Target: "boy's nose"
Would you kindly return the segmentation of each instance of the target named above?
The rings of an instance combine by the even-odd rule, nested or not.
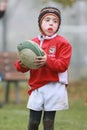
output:
[[[52,26],[53,24],[53,22],[51,20],[49,24]]]

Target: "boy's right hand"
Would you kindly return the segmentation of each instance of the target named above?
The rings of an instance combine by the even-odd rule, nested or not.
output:
[[[20,60],[18,61],[21,66],[25,68],[27,68]]]

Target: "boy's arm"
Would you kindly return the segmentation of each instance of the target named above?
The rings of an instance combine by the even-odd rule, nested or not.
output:
[[[66,47],[66,45],[61,48],[59,53],[58,56],[59,57],[50,57],[48,54],[47,59],[46,66],[50,69],[54,71],[61,72],[63,72],[67,70],[69,66],[71,58],[72,50],[72,46],[69,44],[68,43]]]
[[[15,63],[15,66],[16,70],[24,73],[30,70],[28,69],[30,68],[26,68],[18,59]]]

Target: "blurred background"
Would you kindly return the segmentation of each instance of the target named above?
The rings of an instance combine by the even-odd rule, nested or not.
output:
[[[3,18],[0,19],[0,51],[17,51],[17,44],[21,42],[22,40],[31,39],[31,38],[36,36],[39,34],[38,23],[38,17],[40,9],[46,6],[54,6],[60,9],[61,10],[62,22],[60,29],[58,33],[58,34],[62,35],[67,38],[72,45],[73,49],[73,53],[71,61],[71,63],[69,71],[69,77],[70,81],[81,80],[86,79],[87,75],[87,0],[0,0],[0,4],[3,1],[7,2],[6,3],[5,13],[3,17]]]
[[[31,39],[31,38],[36,36],[39,34],[38,21],[38,16],[41,9],[46,6],[53,6],[59,8],[61,11],[62,21],[61,26],[58,32],[58,34],[63,35],[71,44],[73,48],[73,52],[70,66],[69,71],[69,80],[70,84],[68,85],[71,87],[67,87],[68,92],[69,96],[69,101],[70,109],[67,111],[58,111],[57,113],[55,125],[55,130],[61,129],[62,130],[87,130],[87,0],[0,0],[0,52],[16,52],[17,50],[17,44],[21,42],[23,40]],[[16,82],[10,83],[6,81],[1,79],[4,82],[0,82],[0,130],[26,130],[27,128],[28,120],[28,116],[29,112],[26,108],[28,97],[27,90],[28,92],[29,87],[26,81],[24,82],[18,81],[20,82],[14,81]],[[1,63],[2,60],[0,60],[0,67],[4,67]],[[9,72],[9,67],[6,67],[7,72]],[[7,92],[8,94],[8,100],[10,102],[6,102],[7,100]],[[3,75],[0,72],[0,76],[3,78]],[[41,123],[40,128],[42,130],[42,124]],[[7,63],[10,60],[6,60]],[[18,80],[18,76],[17,74],[17,78]],[[1,72],[2,68],[0,71]]]

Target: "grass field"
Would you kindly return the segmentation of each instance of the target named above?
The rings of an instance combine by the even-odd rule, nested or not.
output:
[[[68,88],[69,100],[70,107],[69,110],[63,111],[58,111],[56,115],[55,126],[55,130],[87,130],[87,83],[86,81],[82,81],[84,82],[71,83]],[[0,108],[0,130],[27,130],[27,126],[28,120],[29,111],[26,107],[27,102],[28,98],[27,92],[28,88],[26,84],[24,83],[25,84],[20,84],[20,102],[19,104],[15,104],[15,96],[14,89],[13,85],[11,85],[10,96],[10,102],[8,104],[4,104],[2,108]],[[2,83],[0,86],[0,102],[4,102],[4,100],[5,86],[4,88]],[[42,123],[40,125],[40,130],[43,130]]]

